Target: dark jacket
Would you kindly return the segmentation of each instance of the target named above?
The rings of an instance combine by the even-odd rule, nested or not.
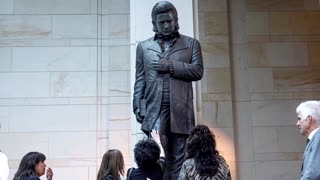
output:
[[[40,180],[40,178],[36,176],[33,176],[29,177],[25,177],[24,180]]]
[[[193,96],[192,81],[196,81],[201,79],[203,75],[203,62],[200,44],[196,39],[182,35],[179,35],[168,58],[172,63],[170,75],[170,117],[171,133],[189,134],[195,123],[193,105]],[[160,111],[162,94],[162,88],[163,80],[160,74],[151,68],[152,61],[159,59],[159,54],[161,54],[160,46],[153,37],[138,44],[136,55],[136,79],[134,88],[133,105],[133,110],[140,106],[139,105],[140,99],[146,99],[146,113],[141,128],[143,131],[150,132],[154,123],[158,116]]]

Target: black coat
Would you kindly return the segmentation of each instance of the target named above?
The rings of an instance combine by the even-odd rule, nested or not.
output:
[[[196,39],[182,35],[179,35],[168,58],[172,62],[173,68],[173,72],[170,72],[170,119],[171,133],[189,134],[195,123],[193,105],[193,96],[192,81],[196,81],[201,79],[203,75],[203,62],[200,44]],[[153,125],[159,114],[161,105],[163,79],[159,76],[158,72],[151,68],[152,61],[159,59],[159,54],[161,54],[160,46],[153,37],[138,44],[136,54],[136,79],[134,87],[133,104],[133,109],[139,107],[140,99],[146,99],[146,112],[144,120],[143,120],[141,129],[149,133],[152,129]]]

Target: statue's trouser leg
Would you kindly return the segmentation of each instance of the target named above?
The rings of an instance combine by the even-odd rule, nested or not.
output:
[[[168,106],[163,106],[162,104],[161,108],[160,117],[160,138],[162,146],[165,152],[166,164],[166,168],[164,176],[164,180],[177,180],[179,175],[180,170],[184,160],[184,152],[188,135],[183,134],[171,133],[170,126],[170,107]]]

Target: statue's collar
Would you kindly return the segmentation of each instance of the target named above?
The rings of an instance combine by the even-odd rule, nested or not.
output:
[[[154,40],[160,40],[158,39],[165,40],[172,40],[180,37],[180,35],[178,31],[176,31],[171,34],[167,36],[161,35],[163,34],[156,33],[154,37]]]

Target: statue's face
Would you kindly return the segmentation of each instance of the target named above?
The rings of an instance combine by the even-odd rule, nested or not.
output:
[[[172,34],[175,30],[176,24],[176,20],[175,22],[174,16],[172,12],[166,12],[168,13],[163,13],[156,15],[156,20],[155,24],[157,28],[158,32],[159,33],[166,36]]]

